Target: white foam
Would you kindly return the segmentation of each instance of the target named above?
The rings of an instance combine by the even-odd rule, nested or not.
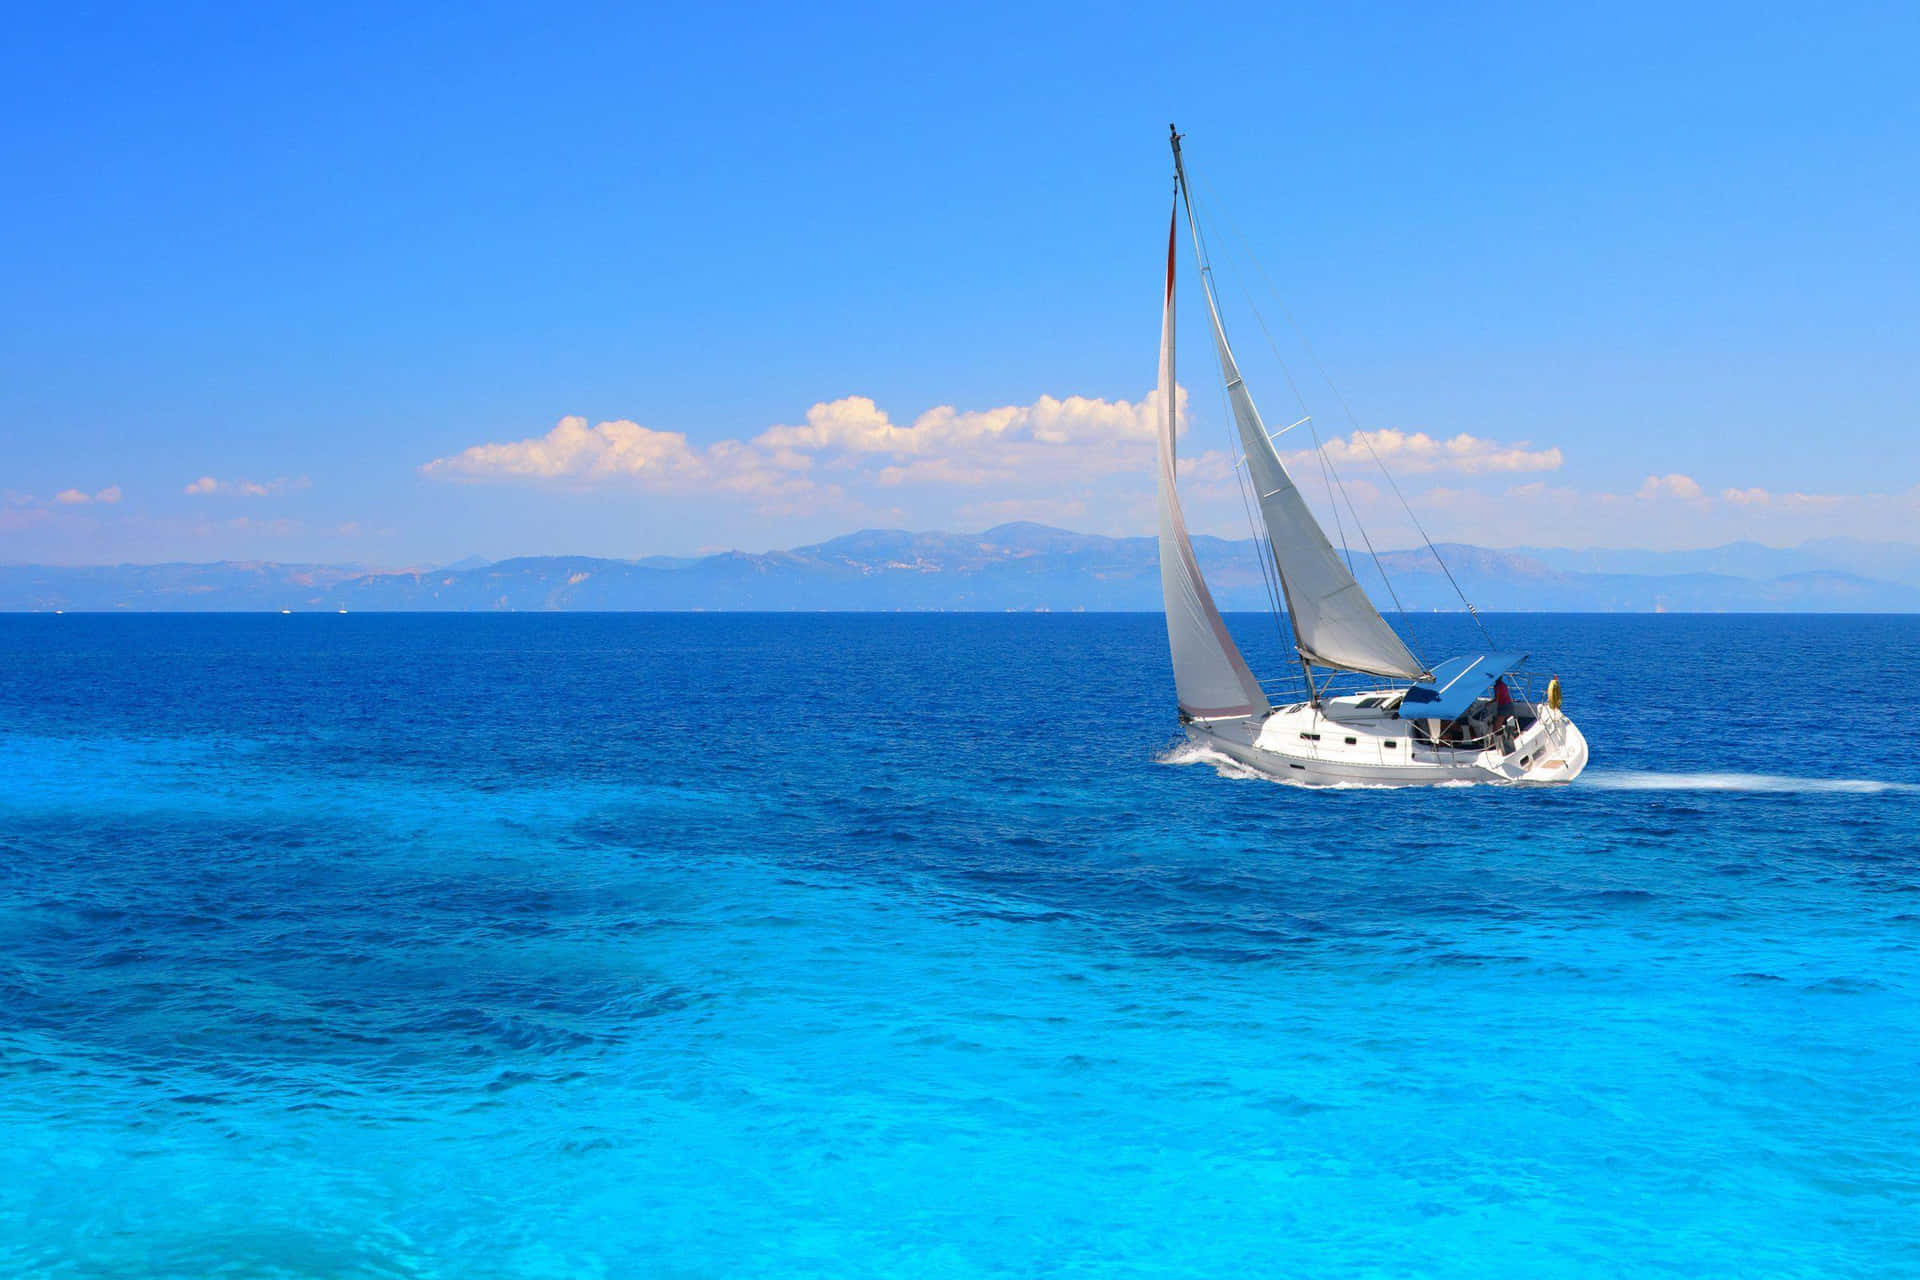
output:
[[[1281,781],[1249,768],[1214,748],[1190,740],[1174,745],[1155,757],[1157,763],[1180,766],[1198,764],[1212,765],[1221,777]]]
[[[1650,771],[1603,771],[1583,773],[1572,785],[1585,788],[1627,791],[1697,791],[1799,794],[1879,794],[1920,792],[1920,784],[1870,779],[1838,779],[1727,772],[1666,773]],[[1308,783],[1255,770],[1211,747],[1190,741],[1173,745],[1155,757],[1157,763],[1179,766],[1203,764],[1212,766],[1220,777],[1253,780],[1318,790],[1361,789],[1398,789],[1408,786],[1459,788],[1485,785],[1464,779],[1432,784],[1346,782],[1334,783]]]
[[[1397,790],[1415,787],[1436,788],[1465,788],[1483,784],[1468,780],[1452,780],[1436,783],[1338,781],[1307,781],[1288,776],[1279,776],[1256,770],[1211,747],[1190,741],[1173,746],[1155,757],[1157,763],[1172,765],[1210,764],[1220,777],[1253,780],[1317,791],[1344,790]]]
[[[1587,773],[1573,785],[1581,787],[1620,790],[1788,793],[1869,794],[1920,791],[1920,785],[1869,779],[1830,779],[1747,773],[1663,773],[1647,771],[1604,771]]]

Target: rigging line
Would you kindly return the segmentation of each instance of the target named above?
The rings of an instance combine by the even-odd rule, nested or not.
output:
[[[1343,522],[1340,513],[1340,503],[1334,496],[1334,486],[1338,485],[1341,498],[1345,500],[1349,513],[1353,518],[1375,568],[1399,612],[1406,613],[1405,608],[1399,598],[1392,580],[1373,545],[1353,503],[1344,486],[1344,481],[1340,478],[1337,468],[1332,462],[1318,433],[1317,426],[1309,420],[1309,426],[1315,441],[1315,451],[1323,476],[1323,482],[1327,482],[1328,504],[1334,515],[1337,532],[1341,540],[1343,552],[1350,575],[1353,571],[1351,548],[1344,534]],[[1273,354],[1301,406],[1303,413],[1307,408],[1305,402],[1293,380],[1284,357],[1280,352],[1276,341],[1259,307],[1253,300],[1250,292],[1242,285],[1243,296],[1249,308],[1253,313],[1266,339]],[[1284,300],[1280,299],[1265,271],[1242,234],[1238,230],[1237,226],[1228,218],[1229,227],[1240,241],[1248,257],[1259,272],[1284,313],[1286,309]],[[1472,607],[1462,594],[1462,599],[1471,612]],[[1294,327],[1296,334],[1300,334],[1297,323]],[[1290,325],[1292,321],[1291,314],[1287,313]],[[1229,243],[1229,255],[1234,251]],[[1338,397],[1338,388],[1334,387],[1335,393]],[[1389,472],[1387,477],[1391,482],[1391,476]],[[1446,566],[1442,561],[1443,572]],[[1384,463],[1381,468],[1385,473]],[[1402,497],[1403,507],[1406,503]],[[1331,388],[1332,380],[1328,379]],[[1348,409],[1349,417],[1352,411]],[[1323,368],[1322,375],[1326,376]],[[1488,637],[1490,644],[1492,637]],[[1304,334],[1302,338],[1304,345]],[[1456,593],[1458,588],[1456,583]]]
[[[1367,444],[1368,449],[1432,555],[1489,645],[1496,648],[1497,644],[1472,602],[1466,595],[1399,488],[1391,473],[1380,458],[1366,432],[1356,427],[1356,432]]]
[[[1250,533],[1251,548],[1260,571],[1277,637],[1284,651],[1288,647],[1291,624],[1290,616],[1283,627],[1279,589],[1272,576],[1277,573],[1277,564],[1269,565],[1270,550],[1266,555],[1261,554],[1262,530],[1256,526],[1248,490],[1250,482],[1241,465],[1236,461],[1233,466]]]
[[[1361,520],[1335,464],[1328,455],[1317,429],[1317,425],[1309,421],[1310,430],[1315,442],[1315,453],[1320,465],[1324,480],[1330,478],[1331,482],[1328,486],[1328,500],[1336,521],[1336,529],[1343,543],[1343,551],[1346,557],[1349,573],[1353,573],[1351,549],[1346,543],[1343,526],[1340,515],[1340,502],[1334,498],[1333,490],[1336,485],[1339,490],[1340,499],[1344,500],[1376,570],[1387,589],[1397,611],[1403,614],[1407,612],[1388,573]],[[1284,367],[1284,360],[1279,354],[1276,343],[1260,309],[1248,294],[1247,303],[1276,357]],[[1468,607],[1471,612],[1472,606],[1468,602]],[[1463,603],[1467,603],[1463,594]],[[1403,506],[1406,501],[1402,498]],[[1443,572],[1445,567],[1442,562]]]
[[[1302,415],[1311,418],[1311,411],[1286,360],[1280,353],[1269,335],[1269,345],[1273,348],[1277,363]],[[1206,215],[1208,207],[1205,201],[1197,200],[1196,202],[1202,215]],[[1200,238],[1204,247],[1206,240],[1204,226],[1199,229]],[[1241,288],[1244,297],[1248,297],[1244,283]],[[1232,245],[1229,243],[1229,255],[1233,253]]]
[[[1263,539],[1264,520],[1256,524],[1249,492],[1250,480],[1237,457],[1238,441],[1229,434],[1229,458],[1234,460],[1232,464],[1247,520],[1253,550],[1261,575],[1276,633],[1283,653],[1290,647],[1298,648],[1291,640],[1292,620],[1290,616],[1282,624],[1281,592],[1275,578],[1279,572],[1277,562],[1268,563],[1273,554],[1270,539]],[[1223,414],[1223,431],[1234,419],[1225,384],[1225,370],[1222,364],[1220,392]],[[1262,554],[1263,540],[1268,550]],[[1216,363],[1220,357],[1216,349]]]
[[[1185,180],[1184,170],[1176,140],[1175,151],[1176,175],[1184,201],[1196,254],[1200,261],[1200,271],[1215,335],[1216,354],[1221,366],[1223,382],[1229,357],[1223,324],[1218,312],[1218,301],[1213,285],[1210,256],[1193,206],[1191,186]],[[1279,557],[1279,551],[1269,528],[1267,542],[1274,559],[1274,570],[1287,601],[1290,627],[1295,621],[1291,607],[1291,595]],[[1296,625],[1294,629],[1296,655],[1300,661],[1309,691],[1312,687],[1311,667],[1307,651],[1299,644],[1299,633]],[[1263,505],[1262,514],[1264,523],[1265,510]]]
[[[1271,542],[1267,543],[1267,553],[1263,555],[1261,531],[1255,527],[1248,491],[1249,481],[1242,468],[1236,462],[1235,469],[1244,508],[1247,515],[1251,537],[1252,549],[1260,569],[1278,642],[1284,654],[1290,646],[1297,651],[1297,641],[1293,640],[1291,616],[1286,614],[1280,602],[1281,589],[1276,581],[1278,571],[1277,562],[1270,564]]]
[[[1235,470],[1262,573],[1279,642],[1284,653],[1289,647],[1299,654],[1299,642],[1292,615],[1282,603],[1286,593],[1278,558],[1278,551],[1265,527],[1263,508],[1259,527],[1254,526],[1252,509],[1255,504],[1249,494],[1252,478],[1237,460]],[[1209,306],[1218,289],[1211,268],[1210,249],[1201,216],[1197,212],[1190,221],[1198,247],[1199,267],[1203,277],[1203,293],[1209,296]],[[1222,380],[1223,431],[1236,419],[1229,398],[1224,354],[1216,344],[1215,353]],[[1310,424],[1312,415],[1283,359],[1282,371],[1302,413]],[[1240,452],[1237,441],[1230,437],[1230,456]],[[1204,213],[1205,206],[1202,202],[1199,213]],[[1193,195],[1189,184],[1186,194]]]
[[[1269,577],[1268,558],[1260,553],[1262,531],[1255,524],[1247,492],[1249,480],[1237,460],[1232,465],[1248,523],[1251,543],[1278,638],[1284,652],[1288,645],[1291,618],[1283,628],[1279,586]],[[1174,424],[1176,443],[1178,436],[1178,381],[1169,391],[1175,400],[1169,412]],[[1226,411],[1222,425],[1232,421],[1222,369],[1221,403]],[[1181,201],[1183,194],[1180,174],[1177,168],[1173,181],[1173,196],[1176,202]],[[1228,459],[1235,459],[1238,443],[1229,437]],[[1199,265],[1202,273],[1209,271],[1204,255]],[[1271,567],[1274,574],[1278,573],[1277,562]],[[1176,463],[1175,482],[1177,486],[1178,467]],[[1203,281],[1203,293],[1207,284]]]
[[[1240,289],[1243,299],[1256,318],[1275,358],[1315,441],[1315,450],[1327,495],[1328,505],[1334,516],[1343,554],[1350,574],[1353,570],[1350,543],[1345,537],[1342,518],[1329,474],[1329,463],[1308,405],[1273,337],[1242,279]],[[1208,205],[1204,201],[1199,203],[1202,216],[1207,213]],[[1233,257],[1233,246],[1229,241],[1228,256]],[[1203,228],[1201,235],[1204,244],[1205,238]],[[1357,526],[1359,517],[1354,511]]]
[[[1398,612],[1405,616],[1409,611],[1399,597],[1392,578],[1385,569],[1383,560],[1375,549],[1336,467],[1325,457],[1323,449],[1322,456],[1340,490],[1341,497],[1346,503],[1369,555]],[[1411,640],[1403,638],[1403,642],[1421,663],[1423,667],[1429,666]]]
[[[1270,611],[1283,652],[1289,647],[1298,649],[1297,641],[1290,643],[1292,619],[1288,614],[1284,628],[1281,621],[1284,609],[1280,602],[1285,590],[1270,535],[1263,539],[1264,515],[1259,526],[1255,525],[1248,490],[1250,479],[1236,460],[1234,467],[1269,602]],[[1215,292],[1209,250],[1204,230],[1196,216],[1191,222],[1198,245],[1197,255],[1203,295],[1211,295]],[[1220,372],[1224,431],[1235,419],[1228,397],[1226,370],[1223,354],[1215,343],[1216,364]],[[1233,458],[1239,453],[1238,442],[1230,433],[1228,457]],[[1264,541],[1266,554],[1259,554]],[[1179,191],[1179,179],[1176,175],[1176,191]]]
[[[1262,529],[1256,524],[1248,492],[1249,479],[1239,461],[1235,458],[1238,442],[1230,436],[1228,454],[1235,476],[1237,488],[1241,496],[1255,558],[1259,568],[1277,633],[1284,646],[1287,638],[1280,624],[1281,611],[1274,583],[1269,579],[1270,567],[1266,557],[1260,553]],[[1220,392],[1223,411],[1223,425],[1233,420],[1226,390],[1222,385]]]
[[[1333,471],[1315,422],[1309,416],[1307,423],[1314,442],[1314,451],[1327,493],[1328,504],[1333,513],[1343,555],[1350,575],[1354,573],[1350,542],[1346,537],[1338,503],[1335,499],[1332,479]],[[1249,296],[1247,300],[1268,339],[1271,348],[1275,345],[1257,308]],[[1364,530],[1360,525],[1357,512],[1353,512],[1357,527],[1365,538]]]
[[[1250,244],[1234,222],[1227,218],[1228,229],[1239,239],[1277,305],[1317,371],[1332,392],[1356,434],[1360,437],[1433,557],[1489,645],[1496,644],[1477,610],[1457,581],[1379,454],[1369,435],[1360,425],[1354,410],[1325,367],[1304,331],[1295,319]]]
[[[1327,492],[1328,503],[1336,521],[1336,532],[1340,539],[1342,551],[1350,576],[1353,571],[1350,543],[1345,537],[1339,505],[1335,499],[1330,464],[1316,426],[1310,421],[1308,425],[1314,441],[1314,450]],[[1357,512],[1355,512],[1356,526],[1359,527]]]
[[[1235,468],[1243,504],[1248,520],[1253,551],[1261,572],[1278,641],[1283,654],[1290,647],[1297,649],[1297,642],[1292,635],[1292,617],[1286,614],[1281,604],[1281,590],[1276,580],[1278,571],[1277,562],[1270,563],[1273,554],[1269,540],[1266,554],[1261,554],[1261,530],[1255,526],[1252,507],[1248,491],[1250,482],[1243,469],[1236,462]]]
[[[1232,465],[1247,521],[1256,564],[1260,571],[1264,591],[1268,599],[1270,615],[1273,619],[1277,635],[1284,651],[1287,644],[1287,632],[1282,628],[1279,598],[1275,583],[1270,579],[1267,558],[1260,553],[1261,529],[1255,524],[1247,490],[1249,482],[1237,459]],[[1221,386],[1222,407],[1225,412],[1222,420],[1224,431],[1226,424],[1233,420],[1225,386]],[[1183,195],[1180,172],[1177,166],[1173,179],[1173,199],[1179,204]],[[1176,440],[1178,419],[1178,383],[1170,390],[1175,399],[1172,415],[1176,426]],[[1237,442],[1229,435],[1227,458],[1234,459],[1237,451]],[[1209,270],[1203,249],[1199,269],[1204,274]],[[1203,281],[1203,293],[1207,284]],[[1224,384],[1224,368],[1221,376]]]
[[[1324,448],[1320,452],[1323,464],[1331,473],[1343,499],[1347,502],[1350,511],[1354,516],[1357,529],[1377,570],[1386,586],[1397,611],[1404,615],[1408,612],[1400,600],[1390,577],[1386,572],[1383,563],[1354,507],[1336,468],[1325,455]],[[1430,668],[1421,655],[1403,637],[1403,641],[1420,661],[1422,666]]]

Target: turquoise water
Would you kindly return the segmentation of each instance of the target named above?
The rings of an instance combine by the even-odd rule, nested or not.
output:
[[[1595,753],[1589,775],[1566,790],[1305,791],[1178,763],[1162,628],[1156,616],[0,617],[0,1275],[85,1276],[1861,1275],[1920,1274],[1920,765],[1919,618],[1496,618],[1500,638],[1548,655]],[[1416,619],[1426,649],[1471,647],[1461,619]],[[1264,622],[1239,620],[1258,667],[1281,669]]]

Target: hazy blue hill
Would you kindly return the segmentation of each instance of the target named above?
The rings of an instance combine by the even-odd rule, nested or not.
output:
[[[467,611],[500,610],[1159,610],[1157,543],[1150,537],[1115,538],[1015,522],[974,534],[872,529],[785,551],[627,560],[580,556],[540,556],[458,563],[441,568],[373,572],[359,566],[239,562],[81,567],[0,566],[0,609]],[[1848,543],[1786,550],[1743,544],[1696,552],[1502,551],[1450,543],[1439,548],[1460,588],[1479,608],[1504,611],[1920,611],[1920,587],[1826,565],[1832,558],[1871,559],[1895,569],[1906,563],[1897,545]],[[1352,555],[1357,576],[1383,608],[1458,610],[1455,588],[1425,548]],[[1255,543],[1196,537],[1196,553],[1221,608],[1263,610],[1269,597]],[[1920,566],[1920,552],[1906,547],[1907,559]]]
[[[1711,548],[1665,551],[1622,549],[1522,549],[1517,553],[1532,557],[1557,570],[1572,573],[1654,575],[1720,574],[1752,579],[1774,579],[1812,573],[1837,573],[1920,588],[1920,546],[1845,538],[1810,540],[1796,547],[1780,548],[1743,540]]]
[[[99,611],[122,609],[183,611],[244,610],[321,605],[333,589],[364,576],[368,570],[358,565],[289,564],[270,562],[218,562],[209,564],[167,563],[145,565],[77,566],[0,565],[0,607],[10,611],[57,608]]]

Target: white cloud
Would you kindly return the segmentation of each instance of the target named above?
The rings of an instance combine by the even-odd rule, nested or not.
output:
[[[1336,467],[1360,464],[1372,467],[1376,456],[1394,473],[1402,475],[1444,471],[1468,474],[1511,473],[1559,470],[1564,457],[1557,447],[1534,450],[1527,441],[1506,443],[1462,433],[1443,440],[1418,432],[1380,429],[1369,431],[1356,430],[1345,438],[1335,437],[1325,441],[1324,450]],[[1288,459],[1312,459],[1311,449]]]
[[[1701,486],[1692,478],[1683,474],[1671,473],[1663,476],[1657,475],[1647,476],[1636,496],[1648,500],[1671,498],[1690,501],[1704,499],[1704,492]]]
[[[1840,494],[1819,494],[1797,491],[1774,493],[1762,487],[1744,488],[1730,488],[1722,490],[1721,501],[1742,507],[1763,508],[1782,513],[1807,513],[1838,510],[1877,499],[1883,502],[1900,500],[1904,495]]]
[[[1812,538],[1842,536],[1910,542],[1920,513],[1920,486],[1903,491],[1844,494],[1774,493],[1761,488],[1727,487],[1713,494],[1688,475],[1671,473],[1650,476],[1635,491],[1613,492],[1532,483],[1513,486],[1498,494],[1466,489],[1434,488],[1411,496],[1437,537],[1497,547],[1519,545],[1630,548],[1709,547],[1743,539],[1792,546]]]
[[[871,397],[852,395],[814,403],[800,419],[701,447],[679,432],[650,428],[626,419],[591,424],[578,415],[562,419],[544,435],[478,444],[426,463],[419,471],[428,478],[686,496],[713,494],[733,497],[764,516],[806,515],[925,528],[964,528],[999,519],[1044,519],[1102,532],[1135,533],[1152,528],[1152,447],[1160,406],[1157,390],[1136,400],[1042,396],[1028,403],[969,410],[943,403],[900,422]],[[1335,439],[1327,447],[1333,463],[1373,465],[1369,444],[1396,473],[1508,474],[1559,469],[1561,452],[1463,434],[1442,440],[1420,432],[1385,430]],[[1190,528],[1243,536],[1248,514],[1234,469],[1233,428],[1216,423],[1194,433],[1185,387],[1176,397],[1181,434],[1181,482]],[[1365,511],[1381,493],[1363,474],[1345,476],[1345,495]],[[1301,477],[1323,504],[1319,460],[1309,453]],[[1202,438],[1226,447],[1202,448]]]
[[[423,475],[467,481],[545,481],[580,487],[618,482],[657,492],[678,493],[717,491],[773,498],[803,494],[816,488],[807,474],[812,460],[785,450],[767,450],[736,440],[723,440],[702,450],[690,445],[684,433],[653,430],[628,420],[606,421],[590,428],[582,416],[563,417],[548,434],[511,442],[480,444],[423,465]]]
[[[964,530],[1010,519],[1035,519],[1103,533],[1147,533],[1153,521],[1152,443],[1159,403],[1152,394],[1135,400],[1042,396],[1031,402],[972,410],[941,404],[899,421],[869,396],[849,396],[816,402],[799,419],[703,446],[681,434],[622,419],[592,424],[579,416],[562,419],[543,435],[476,445],[424,464],[422,474],[441,479],[683,496],[727,495],[767,516],[813,516],[809,531],[826,534],[861,523]],[[1623,491],[1599,491],[1557,481],[1567,464],[1560,448],[1462,433],[1447,437],[1384,428],[1329,440],[1324,451],[1344,482],[1330,498],[1319,457],[1309,450],[1287,457],[1304,492],[1333,536],[1357,537],[1346,507],[1350,500],[1378,546],[1418,546],[1418,534],[1374,469],[1375,452],[1398,478],[1432,536],[1490,545],[1705,546],[1745,537],[1791,541],[1840,533],[1877,537],[1913,514],[1913,499],[1896,495],[1822,495],[1706,485],[1688,473],[1656,472]],[[1184,388],[1180,391],[1182,497],[1193,529],[1244,537],[1247,521],[1228,428],[1215,421],[1192,430]]]
[[[1209,450],[1196,454],[1181,454],[1177,461],[1177,473],[1183,486],[1188,483],[1218,485],[1232,484],[1235,459],[1223,450]]]
[[[210,475],[202,475],[185,486],[182,492],[189,496],[217,496],[264,497],[307,488],[311,482],[304,476],[293,478],[281,477],[262,482],[243,479],[220,480]]]
[[[112,485],[90,494],[77,488],[69,488],[56,493],[51,500],[54,504],[65,506],[89,505],[94,503],[113,504],[121,501],[122,491],[118,485]],[[29,495],[11,493],[7,495],[10,502],[30,504],[35,500]]]
[[[1138,402],[1044,395],[1031,404],[964,411],[949,405],[933,407],[901,426],[869,397],[849,396],[812,405],[801,424],[771,426],[752,437],[696,447],[681,433],[652,429],[626,419],[590,425],[580,416],[565,417],[543,436],[477,445],[423,465],[424,476],[466,481],[543,483],[576,488],[626,486],[661,494],[719,493],[740,496],[764,513],[896,507],[893,491],[935,492],[1050,489],[1118,472],[1144,473],[1158,404],[1155,395]],[[1031,494],[1014,493],[1007,500],[1028,501]]]
[[[897,426],[869,397],[852,396],[812,406],[803,426],[774,426],[761,433],[754,442],[762,447],[810,452],[879,453],[900,457],[989,452],[997,446],[1028,444],[1055,446],[1131,441],[1143,444],[1154,438],[1157,391],[1137,402],[1073,396],[1062,399],[1044,395],[1032,404],[962,412],[949,404],[926,410],[908,427]],[[1184,413],[1184,388],[1177,394]]]

